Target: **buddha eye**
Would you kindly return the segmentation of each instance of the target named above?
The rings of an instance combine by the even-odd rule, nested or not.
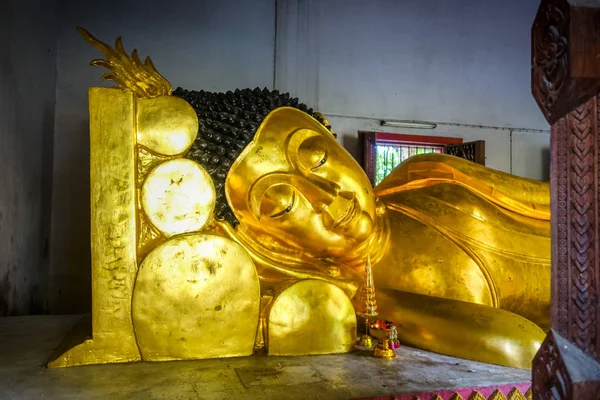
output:
[[[294,189],[292,186],[285,184],[280,184],[270,187],[264,194],[261,203],[261,215],[271,218],[278,218],[292,211],[296,201],[296,194]]]
[[[311,169],[312,170],[314,170],[320,167],[326,163],[328,155],[327,149],[325,149],[325,153],[321,160],[314,165]]]
[[[292,195],[292,197],[288,205],[285,209],[274,214],[269,217],[271,218],[277,218],[282,216],[285,214],[290,212],[293,208],[295,201],[295,192],[293,192]]]
[[[300,164],[307,170],[313,171],[324,165],[327,161],[328,153],[326,142],[321,136],[314,136],[304,141],[299,148],[298,153]]]

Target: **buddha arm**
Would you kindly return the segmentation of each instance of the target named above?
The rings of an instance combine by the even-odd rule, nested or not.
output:
[[[382,196],[443,183],[450,183],[466,187],[478,195],[503,208],[524,216],[546,221],[550,221],[550,198],[549,183],[520,177],[499,171],[456,157],[440,154],[431,153],[412,157],[400,165],[375,188],[376,196]]]
[[[388,288],[476,303],[504,309],[522,316],[542,327],[549,326],[550,280],[550,221],[528,217],[494,204],[467,187],[448,182],[389,194],[381,198],[388,210],[391,236],[390,250],[374,268],[375,284],[377,288]]]
[[[531,368],[531,362],[544,338],[544,332],[538,326],[522,317],[507,311],[487,306],[388,289],[377,289],[377,301],[379,308],[379,318],[400,322],[401,326],[398,330],[398,336],[401,343],[430,351],[467,359],[525,369]]]

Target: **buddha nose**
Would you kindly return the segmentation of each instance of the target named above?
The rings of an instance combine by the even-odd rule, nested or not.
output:
[[[310,194],[308,199],[316,211],[320,212],[332,203],[337,198],[340,191],[340,186],[334,182],[318,176],[311,176],[308,180],[312,190],[308,191]]]

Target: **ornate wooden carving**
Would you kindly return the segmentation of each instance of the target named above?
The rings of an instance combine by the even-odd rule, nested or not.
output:
[[[532,384],[534,399],[552,400],[557,399],[574,399],[581,400],[598,398],[600,387],[600,368],[598,363],[565,339],[555,331],[551,330],[541,347],[534,360],[533,367],[533,377]]]
[[[536,399],[566,399],[568,395],[572,392],[572,384],[565,366],[558,351],[554,336],[550,333],[545,340],[536,356],[534,361],[532,385]]]
[[[532,93],[545,116],[552,125],[551,134],[552,274],[552,329],[533,362],[533,386],[535,399],[600,399],[600,365],[598,361],[600,346],[600,321],[598,304],[600,287],[600,224],[599,217],[600,183],[600,24],[600,0],[544,0],[540,6],[532,31]]]
[[[486,387],[468,388],[455,389],[422,393],[394,395],[390,396],[382,396],[375,398],[379,400],[532,400],[532,395],[531,388],[525,389],[523,384],[517,384],[514,386],[509,384],[506,385]],[[360,400],[367,400],[366,398]]]
[[[595,35],[595,25],[599,24],[600,13],[598,0],[545,0],[541,4],[532,29],[532,72],[531,87],[533,95],[546,118],[553,123],[600,91],[600,64],[593,57],[600,53],[600,38]]]
[[[592,98],[552,126],[553,178],[553,197],[552,212],[555,217],[554,236],[557,240],[553,254],[556,279],[553,283],[552,301],[553,305],[552,326],[564,337],[595,358],[600,338],[597,334],[596,301],[600,274],[598,270],[596,236],[599,228],[598,221],[598,136],[598,106],[596,98]]]
[[[485,166],[485,140],[477,140],[479,141],[468,142],[460,144],[450,145],[445,145],[445,152],[450,155],[456,156]]]
[[[375,183],[376,171],[376,132],[359,131],[359,140],[360,152],[358,161],[363,168],[372,185],[376,184]]]
[[[542,111],[551,124],[599,92],[600,88],[600,63],[594,59],[600,52],[600,38],[595,30],[600,22],[600,2],[596,0],[544,0],[541,4],[532,29],[532,93]]]
[[[534,65],[532,71],[532,89],[534,97],[538,99],[538,106],[550,117],[560,91],[563,87],[567,79],[568,67],[568,45],[567,36],[569,7],[567,3],[562,1],[551,1],[546,3],[544,7],[540,7],[532,33],[533,38],[532,55]],[[543,40],[538,39],[543,36]]]

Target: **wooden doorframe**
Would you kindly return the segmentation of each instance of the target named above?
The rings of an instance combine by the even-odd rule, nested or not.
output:
[[[551,273],[551,329],[533,361],[532,384],[534,399],[565,399],[588,400],[600,398],[600,144],[600,0],[542,0],[531,31],[532,51],[532,93],[539,107],[551,126],[551,229],[552,266]]]

